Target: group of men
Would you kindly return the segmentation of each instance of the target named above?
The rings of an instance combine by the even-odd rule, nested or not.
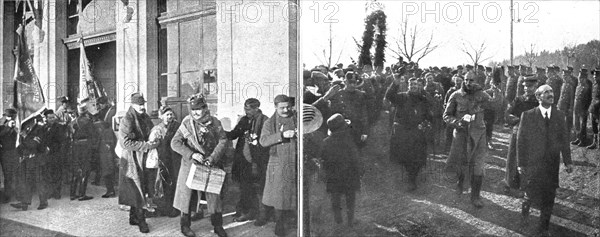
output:
[[[568,67],[561,72],[559,67],[536,68],[536,73],[532,74],[532,68],[524,65],[517,66],[489,67],[466,65],[459,65],[456,69],[431,67],[422,71],[416,63],[401,62],[383,70],[379,67],[374,72],[369,65],[360,70],[354,64],[344,68],[341,64],[332,69],[320,66],[304,73],[304,103],[313,105],[323,113],[323,117],[338,121],[340,116],[350,121],[349,133],[358,149],[362,146],[374,121],[369,115],[378,116],[380,107],[389,110],[391,135],[390,142],[390,159],[404,167],[408,173],[409,192],[417,188],[416,178],[427,157],[427,147],[438,143],[439,132],[446,128],[446,147],[449,151],[446,169],[457,174],[457,193],[462,195],[466,179],[470,184],[471,190],[470,195],[471,203],[478,208],[484,207],[480,194],[485,172],[484,165],[490,149],[494,149],[492,138],[494,123],[512,127],[513,131],[506,166],[506,193],[525,198],[522,213],[527,217],[531,204],[539,205],[542,213],[539,229],[542,234],[547,234],[555,194],[558,187],[558,172],[561,158],[568,172],[573,171],[570,150],[571,132],[574,120],[576,131],[576,138],[571,144],[590,149],[598,149],[598,119],[600,115],[600,70],[591,70],[593,80],[588,79],[588,69],[580,69],[578,78],[572,77],[573,67]],[[331,149],[308,142],[309,146],[325,150],[321,153],[307,153],[324,161],[337,159],[324,151]],[[592,119],[593,137],[590,142],[587,136],[587,117]],[[341,207],[332,199],[336,221],[339,215],[335,213]],[[328,121],[322,124],[320,131],[327,131]],[[384,106],[374,106],[369,98],[376,98],[373,102]],[[327,180],[328,185],[336,180]],[[350,156],[348,162],[353,162]]]
[[[78,104],[74,104],[65,97],[59,97],[61,105],[56,112],[51,109],[44,109],[22,122],[19,132],[16,119],[17,111],[11,108],[5,110],[3,119],[0,123],[0,140],[2,144],[0,151],[0,158],[3,167],[5,191],[2,198],[2,203],[8,203],[13,197],[19,202],[10,204],[15,208],[25,210],[31,205],[33,192],[37,191],[40,201],[38,210],[48,208],[48,198],[61,199],[61,192],[63,183],[70,184],[70,200],[86,201],[94,198],[86,194],[87,186],[93,164],[97,164],[96,175],[104,178],[107,191],[102,197],[107,198],[116,196],[114,185],[116,166],[113,149],[116,142],[116,138],[110,126],[114,115],[114,109],[105,97],[98,98],[97,103],[92,105],[89,100],[85,100]],[[98,112],[93,115],[87,111],[89,106],[93,106]]]

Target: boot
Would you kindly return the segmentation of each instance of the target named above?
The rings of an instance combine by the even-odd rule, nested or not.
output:
[[[343,222],[342,218],[341,209],[340,207],[333,207],[333,209],[334,219],[337,224],[341,224]]]
[[[408,191],[411,192],[416,190],[417,188],[417,175],[415,174],[409,174],[409,184]]]
[[[257,213],[257,212],[256,208],[252,208],[246,213],[245,213],[238,217],[233,219],[236,222],[243,222],[256,219]]]
[[[530,212],[530,207],[531,205],[529,200],[527,198],[522,204],[521,210],[521,214],[523,218],[525,218],[529,216]]]
[[[103,195],[100,197],[105,198],[115,197],[116,195],[114,188],[113,179],[110,175],[107,177],[105,177],[105,181],[107,192]]]
[[[137,211],[137,217],[139,221],[139,222],[138,226],[141,233],[149,233],[149,231],[150,231],[147,223],[145,219],[145,210],[140,208],[141,209],[136,209]]]
[[[9,205],[11,206],[18,209],[23,209],[21,210],[25,211],[29,208],[27,207],[31,204],[28,204],[20,202],[21,203],[11,204]]]
[[[90,196],[86,196],[86,192],[89,175],[89,173],[87,173],[81,180],[80,186],[79,201],[84,201],[93,199],[94,198]]]
[[[348,223],[347,223],[349,227],[352,227],[354,223],[354,203],[350,204],[351,203],[348,203],[347,208],[347,218]]]
[[[220,237],[226,237],[228,236],[224,229],[222,225],[223,225],[222,213],[215,213],[211,215],[211,224],[213,225],[214,229],[214,233],[218,235]]]
[[[482,184],[482,176],[473,176],[471,186],[472,186],[471,195],[471,203],[477,208],[482,208],[484,205],[480,198],[480,192]]]
[[[137,211],[135,207],[131,207],[129,211],[129,224],[132,225],[138,225],[139,223],[139,221],[137,217]]]
[[[457,188],[456,192],[458,196],[462,195],[464,191],[464,173],[463,175],[462,173],[458,175],[458,179]]]
[[[77,176],[75,175],[73,175],[70,180],[70,200],[74,200],[79,198],[78,193],[77,195],[77,190],[79,183],[78,181],[77,183]]]
[[[258,218],[254,223],[255,226],[262,226],[266,225],[269,221],[271,214],[271,208],[261,203],[260,205],[259,203],[259,214]]]
[[[588,149],[596,149],[598,146],[598,134],[594,134],[593,137],[593,141],[591,145],[586,147]]]
[[[194,237],[196,236],[194,231],[192,231],[190,227],[191,225],[190,213],[181,213],[181,218],[180,222],[181,226],[181,231],[184,236],[189,237]]]
[[[276,236],[285,236],[285,215],[283,210],[275,210],[275,219],[276,223],[274,232]]]

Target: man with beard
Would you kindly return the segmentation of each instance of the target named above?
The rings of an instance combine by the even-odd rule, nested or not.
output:
[[[139,229],[141,233],[149,233],[149,228],[145,218],[145,213],[148,208],[147,199],[148,190],[147,189],[149,180],[144,175],[147,171],[144,157],[146,157],[149,150],[156,148],[160,145],[156,142],[149,142],[148,139],[153,124],[150,118],[146,113],[145,105],[146,101],[140,93],[135,93],[131,95],[131,105],[125,115],[121,120],[118,133],[119,143],[124,150],[120,162],[120,178],[121,182],[119,186],[119,204],[131,207],[129,213],[129,221],[130,225],[138,225]]]
[[[431,129],[432,114],[430,109],[431,105],[424,92],[422,84],[413,78],[409,80],[409,92],[398,93],[400,82],[399,80],[395,80],[386,93],[386,97],[397,109],[394,122],[390,144],[390,160],[403,166],[408,174],[409,182],[409,191],[414,191],[417,187],[417,177],[420,170],[426,163],[427,151],[427,139],[426,132]]]
[[[590,81],[587,77],[587,69],[581,68],[579,76],[579,83],[576,88],[575,95],[575,103],[574,107],[575,119],[575,128],[578,132],[577,133],[577,139],[571,142],[572,145],[576,145],[580,147],[584,147],[587,146],[587,130],[588,110],[591,103],[592,95],[592,85]]]
[[[547,85],[542,85],[535,92],[535,96],[539,102],[539,106],[527,111],[522,114],[518,133],[517,144],[517,153],[519,171],[524,178],[525,182],[526,197],[522,205],[522,215],[527,218],[531,204],[537,207],[541,210],[538,232],[541,236],[549,236],[548,231],[553,208],[556,190],[559,186],[559,171],[561,156],[567,172],[571,173],[573,168],[571,158],[571,154],[564,116],[562,112],[557,110],[552,106],[554,98],[552,88]]]
[[[358,75],[352,72],[348,72],[343,82],[344,88],[329,99],[329,112],[332,114],[339,113],[351,121],[351,133],[356,144],[360,147],[362,147],[367,138],[368,123],[366,93],[357,89],[358,80],[357,79]]]
[[[274,102],[276,111],[274,115],[267,119],[263,126],[259,142],[262,146],[270,148],[270,154],[267,168],[265,185],[262,202],[264,205],[275,208],[275,219],[276,223],[274,232],[278,236],[285,236],[286,232],[285,227],[286,216],[297,208],[297,187],[296,183],[297,177],[297,118],[295,113],[292,109],[293,105],[293,99],[285,95],[278,95],[274,98]],[[267,222],[262,222],[254,225],[263,225]]]
[[[15,194],[15,189],[13,189],[15,175],[15,171],[18,166],[18,158],[16,150],[16,141],[18,132],[15,119],[17,112],[15,109],[9,108],[4,110],[4,117],[0,119],[0,162],[2,166],[2,172],[4,176],[4,192],[0,196],[0,203],[8,203],[13,195]]]
[[[241,222],[255,219],[258,215],[262,218],[268,218],[266,206],[259,204],[263,194],[266,175],[265,171],[268,161],[268,150],[258,143],[258,138],[260,137],[263,125],[268,118],[260,109],[260,101],[254,98],[245,100],[244,107],[245,116],[241,117],[233,131],[227,132],[227,139],[232,140],[238,139],[237,141],[232,169],[233,180],[239,183],[240,187],[240,198],[236,206],[236,213],[234,216],[234,221]]]
[[[521,197],[522,193],[515,191],[521,189],[521,178],[517,170],[517,137],[520,119],[522,113],[539,105],[534,93],[537,87],[537,79],[534,75],[530,75],[524,78],[524,86],[525,94],[517,97],[510,103],[506,113],[506,120],[508,124],[512,129],[511,139],[509,145],[509,151],[507,155],[504,190],[505,194],[513,194],[513,196]]]
[[[20,143],[16,149],[19,157],[19,161],[17,173],[18,175],[20,192],[19,198],[19,203],[13,204],[9,204],[13,207],[18,209],[27,210],[32,201],[32,196],[36,190],[38,193],[40,203],[37,209],[40,210],[47,208],[48,204],[46,176],[47,170],[47,161],[45,156],[48,151],[46,135],[46,120],[45,115],[39,114],[28,120],[22,123],[20,134]]]
[[[187,177],[191,170],[192,164],[209,166],[224,169],[224,163],[223,157],[227,140],[226,134],[222,127],[221,122],[215,117],[211,115],[208,105],[203,95],[200,94],[192,96],[189,100],[189,106],[190,114],[185,117],[170,143],[173,150],[182,156],[177,183],[173,206],[181,211],[181,231],[184,236],[189,237],[197,236],[191,229],[191,223],[190,214],[195,208],[197,203],[201,197],[199,191],[190,189],[186,184]],[[223,227],[223,206],[222,197],[223,191],[227,189],[222,187],[220,194],[205,192],[205,196],[208,204],[208,211],[211,215],[211,223],[213,226],[214,233],[221,237],[228,236]]]
[[[591,145],[586,148],[589,149],[597,149],[599,142],[599,134],[598,136],[599,131],[600,107],[600,70],[596,69],[591,72],[594,78],[593,82],[592,91],[592,100],[591,104],[589,108],[590,117],[592,121],[593,141]]]
[[[482,90],[481,86],[476,83],[476,75],[472,72],[468,72],[465,76],[464,84],[460,90],[452,94],[450,98],[443,117],[446,123],[455,128],[453,141],[447,163],[449,170],[456,171],[458,176],[457,193],[462,194],[465,175],[466,173],[470,179],[471,189],[471,202],[475,207],[480,208],[484,206],[480,198],[480,192],[483,180],[485,159],[488,155],[487,141],[485,132],[484,115],[483,107],[491,100],[490,96]]]

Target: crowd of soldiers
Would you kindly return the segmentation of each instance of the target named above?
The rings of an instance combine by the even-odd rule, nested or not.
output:
[[[1,203],[9,203],[13,197],[19,202],[9,204],[19,210],[27,210],[32,202],[32,195],[37,191],[40,201],[37,210],[48,209],[48,198],[61,199],[62,183],[70,184],[70,199],[82,201],[94,199],[85,193],[92,171],[103,180],[107,192],[101,198],[118,197],[118,203],[122,209],[129,211],[129,224],[138,227],[140,232],[147,234],[150,230],[145,218],[162,216],[181,217],[181,234],[190,237],[197,236],[191,228],[191,220],[198,220],[204,217],[203,202],[210,215],[210,220],[217,236],[228,236],[223,227],[223,195],[229,189],[224,185],[219,193],[203,192],[189,188],[186,183],[190,172],[199,172],[193,165],[222,169],[231,164],[233,180],[238,183],[241,193],[233,217],[236,222],[255,220],[254,226],[263,226],[272,220],[276,223],[274,232],[278,236],[284,236],[290,226],[294,226],[297,200],[296,172],[297,136],[296,116],[293,97],[279,95],[274,98],[275,113],[270,118],[260,111],[260,101],[254,98],[246,100],[243,107],[245,114],[232,131],[225,131],[217,118],[211,115],[207,102],[203,95],[193,95],[188,101],[189,114],[179,121],[175,118],[174,110],[168,106],[161,106],[158,112],[161,121],[155,124],[146,112],[144,96],[135,92],[130,98],[131,106],[119,120],[117,134],[112,127],[115,108],[105,97],[98,98],[94,104],[88,99],[75,104],[64,97],[59,98],[61,105],[56,112],[47,108],[23,122],[19,132],[15,118],[18,111],[7,108],[0,124],[1,157],[5,186]],[[232,160],[226,154],[230,142],[238,139]],[[95,109],[93,115],[89,108]],[[91,183],[98,185],[99,180]]]
[[[419,68],[417,63],[401,61],[389,67],[376,67],[374,71],[370,65],[360,68],[353,64],[346,67],[341,63],[332,68],[320,66],[304,71],[303,103],[312,105],[322,113],[325,120],[317,131],[305,136],[304,143],[306,167],[315,171],[321,166],[326,173],[327,192],[331,193],[335,222],[342,223],[339,195],[345,193],[348,210],[348,225],[353,224],[354,192],[360,188],[360,182],[352,181],[364,173],[364,164],[355,155],[361,156],[361,150],[369,136],[369,131],[384,110],[388,119],[391,134],[389,155],[392,162],[402,165],[408,177],[408,192],[417,189],[417,175],[426,162],[429,147],[434,151],[443,143],[448,156],[446,171],[457,173],[457,194],[462,195],[466,179],[471,187],[470,198],[473,205],[479,209],[484,206],[479,195],[483,180],[485,159],[494,147],[492,136],[495,124],[512,128],[512,133],[506,165],[505,193],[524,198],[523,169],[519,164],[526,158],[517,158],[517,140],[521,117],[524,112],[542,106],[542,102],[552,100],[551,106],[565,116],[566,135],[556,132],[560,138],[576,146],[597,149],[600,145],[598,139],[598,120],[600,116],[600,69],[591,70],[592,79],[588,78],[588,68],[582,67],[577,78],[573,76],[573,67],[561,69],[556,66],[536,67],[533,74],[533,68],[524,65],[487,67],[480,65],[459,65],[455,68],[443,67]],[[558,171],[549,170],[547,174],[539,174],[537,178],[543,177],[558,182]],[[570,150],[568,155],[563,154],[564,164],[571,170]],[[588,118],[592,120],[592,140],[587,136]],[[523,213],[529,214],[529,204],[523,205]],[[547,232],[547,223],[541,225],[541,230]],[[546,217],[542,222],[549,221],[546,207]],[[576,131],[573,137],[573,123]]]
[[[10,108],[5,110],[0,126],[0,140],[2,144],[0,151],[5,182],[5,190],[2,195],[2,203],[8,203],[13,197],[19,202],[10,204],[17,209],[27,210],[32,200],[32,195],[36,190],[39,195],[40,203],[37,210],[48,208],[48,198],[61,199],[62,184],[70,185],[70,200],[86,201],[94,198],[85,194],[92,170],[96,175],[92,183],[97,185],[102,178],[106,187],[106,193],[101,197],[108,198],[116,196],[115,189],[116,158],[113,149],[116,142],[116,138],[111,128],[112,118],[115,112],[114,108],[105,97],[99,98],[94,106],[98,113],[92,115],[88,110],[89,99],[77,104],[70,102],[67,97],[61,97],[57,100],[62,104],[57,110],[45,109],[22,123],[20,132],[17,128],[16,119],[17,111]]]

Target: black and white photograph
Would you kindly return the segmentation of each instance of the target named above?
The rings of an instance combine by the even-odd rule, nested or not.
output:
[[[298,88],[299,70],[297,1],[133,0],[3,0],[0,4],[0,41],[2,45],[0,71],[2,78],[1,98],[0,147],[2,191],[0,195],[0,236],[298,236],[299,185],[298,170]]]
[[[301,7],[319,15],[300,19],[300,47],[302,68],[303,136],[302,140],[303,174],[303,205],[302,236],[598,236],[600,227],[600,193],[598,120],[600,116],[600,1],[311,1],[301,2]]]

